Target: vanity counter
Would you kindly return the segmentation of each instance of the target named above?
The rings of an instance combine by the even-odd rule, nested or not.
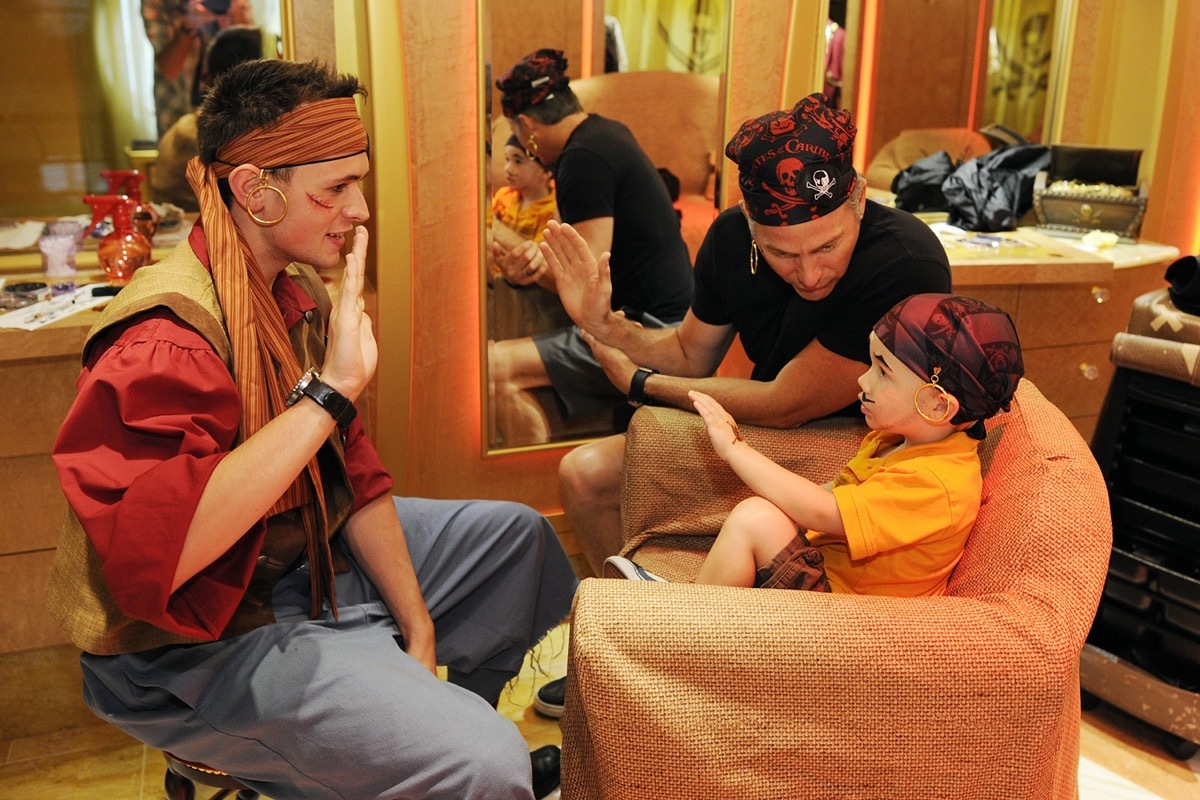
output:
[[[1027,376],[1072,421],[1086,441],[1091,438],[1114,369],[1108,355],[1115,334],[1124,330],[1134,298],[1165,285],[1165,267],[1180,254],[1176,247],[1151,242],[1121,243],[1103,249],[1087,248],[1076,239],[1053,236],[1029,227],[998,234],[951,233],[933,222],[950,259],[954,290],[989,302],[1011,313],[1020,336]]]
[[[42,267],[41,253],[36,246],[19,249],[0,249],[0,277],[7,278],[10,283],[22,276],[24,280],[45,280],[41,273]],[[152,261],[157,261],[162,258],[189,233],[196,216],[195,214],[185,214],[181,223],[170,230],[160,230],[153,239]],[[99,269],[97,257],[97,238],[86,237],[80,245],[75,257],[76,264],[81,273]],[[0,219],[0,226],[13,225],[17,221]]]

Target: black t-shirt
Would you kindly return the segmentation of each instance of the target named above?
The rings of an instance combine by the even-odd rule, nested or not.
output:
[[[749,267],[751,238],[746,220],[738,207],[723,211],[712,224],[697,255],[692,311],[700,321],[717,326],[733,325],[753,366],[752,379],[769,381],[815,338],[831,352],[869,365],[869,335],[877,321],[898,302],[913,294],[951,291],[951,274],[945,250],[926,224],[910,214],[868,201],[854,252],[846,272],[826,298],[815,302],[803,299],[761,259],[757,275],[751,275]]]
[[[561,219],[569,224],[600,217],[613,217],[613,239],[611,249],[612,307],[647,312],[666,322],[681,321],[691,302],[692,282],[690,258],[680,232],[680,222],[661,177],[626,125],[591,113],[572,133],[555,166],[557,202]]]

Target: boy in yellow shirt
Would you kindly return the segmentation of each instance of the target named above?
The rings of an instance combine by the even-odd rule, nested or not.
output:
[[[1006,312],[969,297],[924,293],[900,302],[877,323],[870,338],[871,367],[859,378],[861,408],[870,430],[857,453],[830,484],[818,485],[778,465],[746,444],[731,416],[714,399],[696,391],[689,394],[706,425],[713,448],[757,494],[739,503],[728,517],[697,577],[697,583],[905,596],[942,594],[962,552],[980,506],[982,483],[977,446],[986,435],[983,420],[1008,407],[1024,369],[1016,330]],[[662,580],[627,559],[615,556],[608,561],[628,578]]]
[[[505,186],[498,188],[493,196],[492,207],[495,220],[505,225],[524,239],[540,242],[547,222],[557,216],[556,198],[552,172],[538,160],[526,152],[514,134],[507,142],[504,149],[505,163],[504,172]]]

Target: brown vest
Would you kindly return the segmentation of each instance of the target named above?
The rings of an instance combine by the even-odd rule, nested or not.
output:
[[[122,614],[106,585],[98,555],[73,510],[68,507],[50,576],[47,599],[49,612],[60,622],[74,644],[90,654],[109,655],[140,651],[170,644],[196,643],[202,641],[176,634]],[[159,263],[138,270],[129,284],[111,301],[85,341],[83,352],[86,363],[89,348],[102,331],[151,309],[164,307],[197,330],[231,369],[231,348],[211,276],[184,241]],[[275,621],[270,602],[275,584],[304,556],[306,538],[298,508],[269,517],[265,540],[247,591],[220,638],[227,638]],[[289,331],[293,347],[303,370],[323,364],[325,352],[325,322],[331,309],[328,294],[311,266],[292,264],[287,272],[318,305],[318,312],[309,315]],[[328,514],[330,537],[336,535],[353,505],[353,494],[347,474],[343,449],[336,431],[318,452]],[[341,547],[332,546],[335,571],[344,571],[347,565]]]

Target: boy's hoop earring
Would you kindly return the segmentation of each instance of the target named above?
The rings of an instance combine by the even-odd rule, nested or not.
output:
[[[265,170],[260,170],[259,183],[246,196],[246,208],[247,212],[254,222],[263,227],[271,227],[282,221],[286,216],[288,209],[288,201],[286,195],[277,186],[269,185]],[[269,190],[277,193],[283,204],[283,210],[279,217],[273,220],[265,220],[258,217],[251,208],[251,199],[258,191]]]
[[[757,274],[759,258],[759,250],[756,241],[752,238],[750,254],[750,271],[752,276]]]
[[[941,367],[939,366],[934,368],[930,381],[918,388],[914,394],[914,405],[919,415],[928,422],[939,423],[945,420],[951,411],[947,400],[944,412],[940,417],[933,417],[922,410],[920,403],[921,393],[928,389],[934,390],[939,396],[939,400],[945,401],[949,394],[939,383]]]

